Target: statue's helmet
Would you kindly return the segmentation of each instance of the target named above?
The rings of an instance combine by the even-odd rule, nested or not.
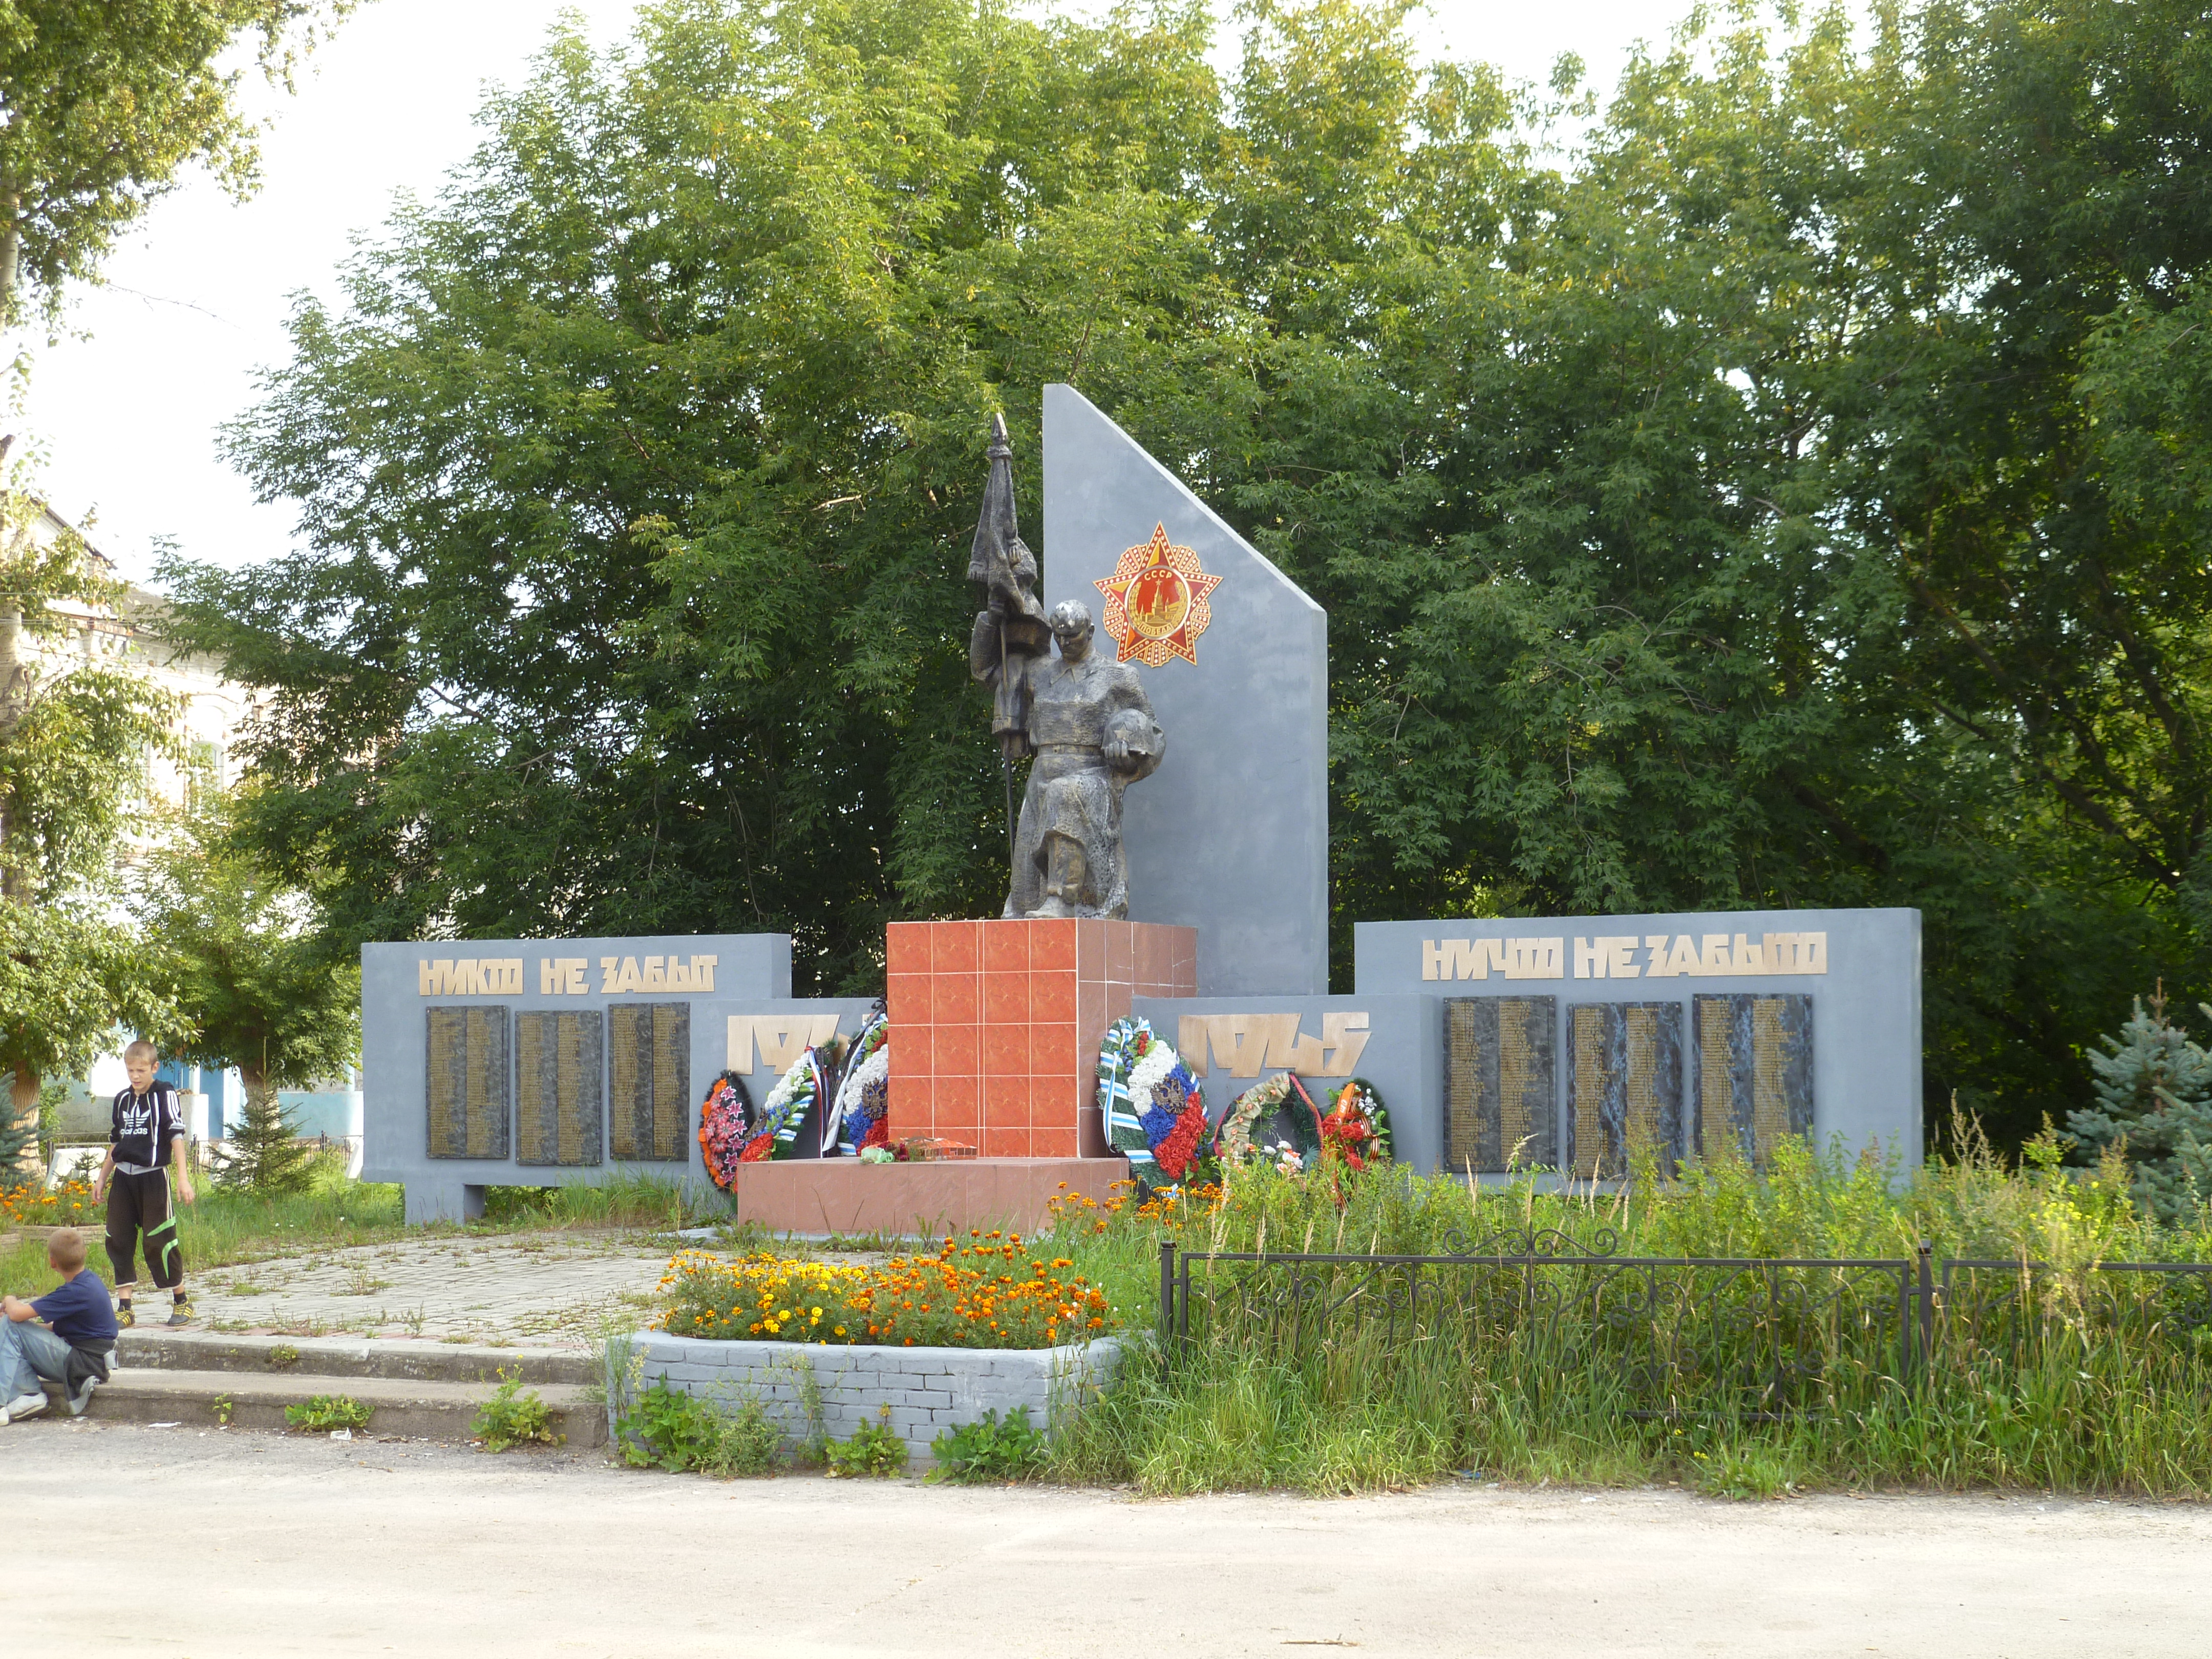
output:
[[[1054,636],[1067,638],[1089,633],[1092,628],[1092,620],[1086,607],[1080,601],[1066,600],[1054,606],[1048,620]]]

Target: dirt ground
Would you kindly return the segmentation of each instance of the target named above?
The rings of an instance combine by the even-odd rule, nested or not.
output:
[[[2212,1566],[2212,1508],[2031,1498],[1824,1497],[1747,1506],[1646,1490],[1601,1493],[1455,1486],[1349,1501],[1261,1495],[1152,1502],[1115,1492],[958,1488],[800,1476],[731,1483],[613,1468],[598,1456],[487,1455],[411,1442],[319,1439],[37,1420],[0,1429],[0,1511],[7,1514],[8,1653],[228,1659],[302,1653],[501,1656],[1018,1656],[1253,1655],[1345,1647],[1381,1656],[1925,1655],[1959,1659],[2203,1654],[2203,1592]]]

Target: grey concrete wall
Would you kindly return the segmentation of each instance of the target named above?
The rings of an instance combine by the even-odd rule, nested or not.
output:
[[[1109,1388],[1120,1364],[1121,1344],[1115,1338],[1041,1350],[988,1350],[713,1340],[647,1331],[631,1338],[626,1374],[609,1376],[610,1437],[622,1401],[654,1383],[733,1407],[756,1398],[787,1438],[800,1443],[817,1431],[837,1441],[881,1419],[880,1407],[890,1407],[889,1420],[918,1464],[933,1465],[931,1443],[940,1432],[978,1421],[994,1409],[1001,1419],[1026,1407],[1030,1425],[1044,1431]],[[819,1395],[821,1423],[810,1420],[803,1379],[810,1370]]]
[[[1131,920],[1194,926],[1199,930],[1198,988],[1203,995],[1317,994],[1328,990],[1327,614],[1072,386],[1044,387],[1042,576],[1046,605],[1079,599],[1100,625],[1099,646],[1115,650],[1103,633],[1104,599],[1094,582],[1113,575],[1123,550],[1150,541],[1156,526],[1198,554],[1206,572],[1223,578],[1210,595],[1212,623],[1195,641],[1195,660],[1138,669],[1168,741],[1164,764],[1125,794],[1124,830],[1130,866]]]
[[[644,1174],[671,1181],[705,1182],[696,1139],[697,1106],[712,1079],[731,1065],[729,1021],[734,1016],[786,1034],[795,1020],[830,1020],[848,1036],[859,1029],[871,1005],[864,1000],[793,1000],[790,941],[785,934],[563,940],[481,940],[368,945],[362,950],[364,1179],[404,1183],[410,1221],[462,1218],[480,1210],[483,1188],[490,1185],[555,1185],[601,1180],[615,1174]],[[690,1003],[688,1121],[682,1161],[618,1161],[611,1157],[611,1138],[603,1133],[606,1160],[595,1165],[524,1166],[509,1157],[502,1159],[431,1158],[428,1150],[425,1010],[434,1006],[500,1006],[509,1009],[508,1066],[515,1066],[513,1016],[522,1012],[599,1010],[635,1001]],[[712,991],[604,990],[600,959],[692,958],[703,954],[718,957]],[[521,960],[520,990],[456,994],[422,990],[420,963],[465,959]],[[544,991],[541,963],[580,958],[588,963],[581,991]],[[757,1103],[774,1083],[765,1044],[751,1043],[747,1082]]]
[[[1884,908],[1370,922],[1355,926],[1355,983],[1360,993],[1465,996],[1491,994],[1552,994],[1560,999],[1557,1102],[1563,1146],[1571,1047],[1566,1038],[1568,1010],[1584,1002],[1677,1000],[1684,1005],[1686,1033],[1691,1000],[1697,994],[1778,993],[1808,995],[1813,1007],[1814,1139],[1823,1146],[1836,1137],[1853,1149],[1880,1142],[1914,1164],[1922,1148],[1921,916],[1917,909]],[[1770,933],[1822,938],[1821,972],[1778,973],[1737,967]],[[1546,966],[1545,948],[1522,948],[1516,963],[1506,940],[1560,940],[1558,978],[1525,976]],[[1486,951],[1459,951],[1459,943],[1490,945],[1524,976],[1508,976]],[[1599,939],[1633,940],[1632,946],[1595,951]],[[1686,939],[1698,964],[1674,972]],[[1486,977],[1459,976],[1473,957]],[[1809,946],[1793,951],[1793,965],[1808,965]],[[1654,963],[1653,938],[1664,938],[1664,959]],[[1693,1079],[1684,1077],[1684,1100],[1692,1097]],[[1441,1082],[1436,1109],[1441,1145]]]
[[[1255,995],[1228,998],[1135,998],[1132,1009],[1176,1047],[1199,1079],[1211,1121],[1218,1125],[1237,1096],[1277,1072],[1297,1069],[1324,1111],[1326,1098],[1353,1074],[1365,1078],[1380,1094],[1390,1120],[1395,1158],[1427,1174],[1439,1169],[1443,1148],[1443,1048],[1440,1001],[1419,995],[1279,997]],[[1188,1023],[1244,1017],[1246,1036],[1225,1053],[1218,1041],[1198,1046]],[[1250,1018],[1285,1014],[1297,1022],[1294,1028],[1279,1024],[1265,1033],[1269,1042],[1255,1054],[1258,1035]],[[1356,1057],[1348,1057],[1342,1045],[1356,1030],[1346,1016],[1364,1016],[1364,1041]]]

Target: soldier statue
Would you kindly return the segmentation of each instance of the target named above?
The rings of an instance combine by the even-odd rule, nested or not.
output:
[[[1121,793],[1128,783],[1149,775],[1161,763],[1165,742],[1135,670],[1095,652],[1091,617],[1082,604],[1065,601],[1046,616],[1034,594],[1037,562],[1018,535],[1010,447],[1003,417],[994,417],[986,490],[968,573],[986,599],[971,633],[970,672],[994,691],[993,730],[1011,781],[1012,763],[1034,757],[1013,837],[1012,878],[1005,916],[1127,918],[1128,906],[1127,861],[1121,830]]]

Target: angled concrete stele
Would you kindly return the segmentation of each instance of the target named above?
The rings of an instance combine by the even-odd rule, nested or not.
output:
[[[1124,655],[1110,631],[1109,597],[1097,584],[1128,574],[1122,556],[1154,543],[1216,582],[1164,580],[1168,603],[1149,615],[1159,630],[1152,663],[1132,654],[1168,742],[1164,764],[1123,798],[1133,919],[1198,928],[1198,985],[1201,996],[1316,995],[1327,992],[1327,613],[1072,386],[1043,388],[1043,579],[1045,604],[1081,600],[1098,625],[1097,648]]]

